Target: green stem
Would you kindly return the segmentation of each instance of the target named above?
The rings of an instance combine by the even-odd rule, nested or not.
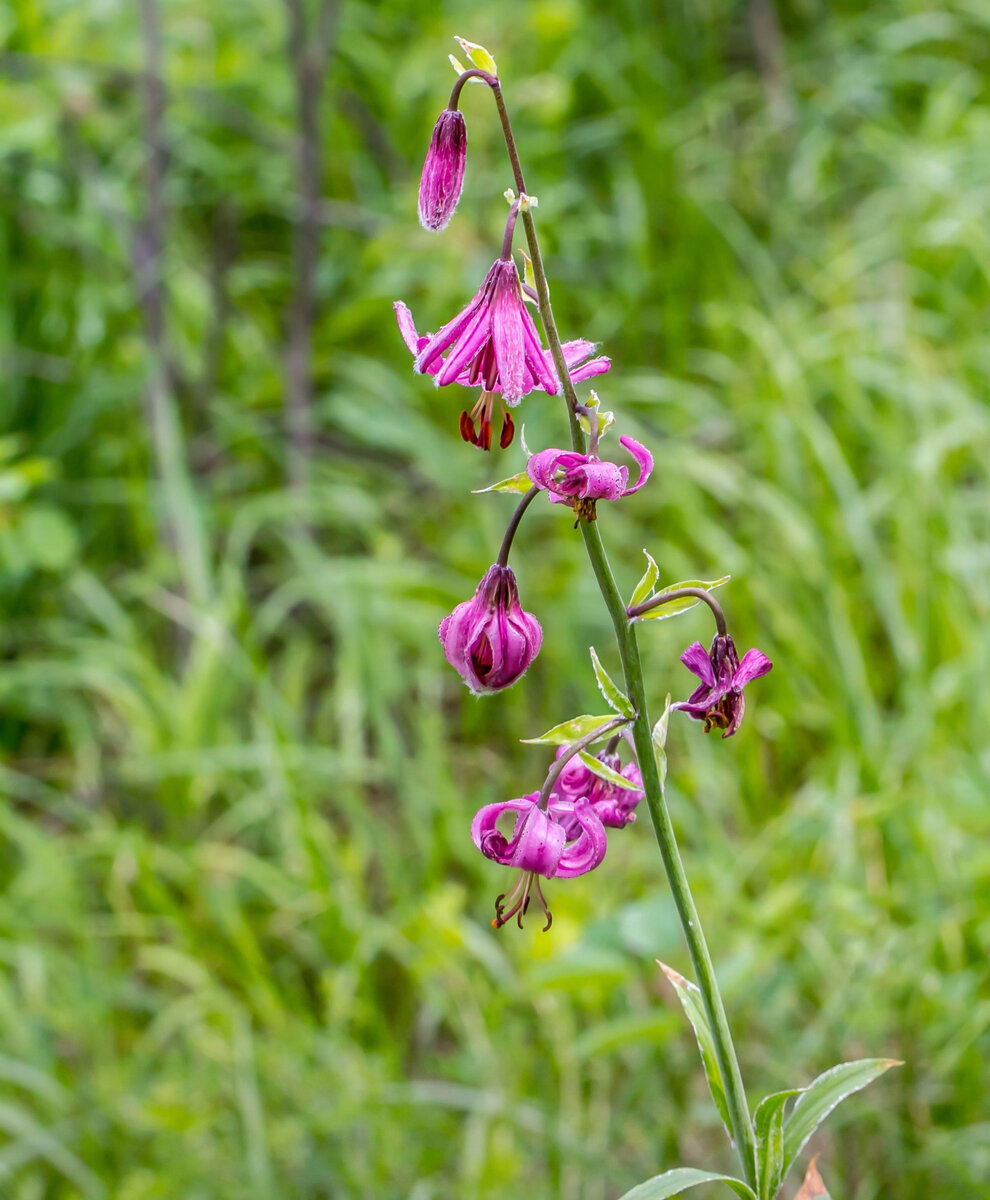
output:
[[[713,1035],[717,1060],[726,1092],[732,1135],[746,1181],[756,1188],[755,1138],[738,1062],[709,951],[679,852],[655,757],[644,682],[636,635],[608,562],[597,521],[580,521],[586,550],[614,628],[627,694],[636,712],[632,730],[638,762],[660,852]],[[531,210],[526,208],[522,213],[536,285],[542,324],[566,401],[573,449],[585,453],[585,439],[578,420],[578,402],[563,353],[550,302],[547,279]],[[492,87],[518,192],[526,191],[516,146],[500,88],[497,83]]]

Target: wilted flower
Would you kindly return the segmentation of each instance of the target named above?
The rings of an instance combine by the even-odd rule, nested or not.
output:
[[[467,133],[464,117],[459,110],[447,108],[440,114],[433,131],[421,177],[418,201],[420,223],[428,230],[441,231],[449,223],[460,197],[466,161]]]
[[[636,762],[630,762],[623,769],[618,753],[610,753],[606,750],[598,754],[597,758],[636,786],[638,790],[624,789],[595,774],[577,755],[571,757],[555,781],[555,789],[561,797],[572,800],[586,798],[605,827],[621,828],[635,820],[635,809],[644,797],[640,770]],[[556,755],[558,759],[569,752],[570,747],[560,747]]]
[[[742,689],[750,682],[768,673],[773,665],[763,652],[755,648],[748,650],[740,660],[731,636],[718,634],[714,639],[709,653],[700,642],[695,642],[682,653],[681,661],[703,681],[685,702],[674,703],[671,708],[685,711],[693,718],[704,722],[705,732],[710,732],[713,727],[723,730],[722,738],[732,736],[737,730],[744,716],[745,704]]]
[[[489,378],[481,379],[481,364],[477,355],[451,382],[467,387],[484,385],[480,396],[470,413],[462,412],[460,420],[461,433],[465,440],[488,450],[491,444],[491,418],[495,398],[503,394],[503,385],[497,361],[495,374],[489,387]],[[562,344],[562,349],[571,379],[577,383],[607,372],[612,364],[606,356],[594,356],[595,344],[582,338]],[[402,301],[395,301],[394,308],[400,331],[409,350],[416,359],[432,340],[431,336],[419,336],[410,311]],[[559,384],[550,353],[543,352],[546,371],[538,376],[525,366],[523,381],[523,394],[543,388],[547,375]],[[500,443],[504,448],[512,441],[513,425],[510,415],[503,409],[503,423]],[[436,356],[423,371],[436,377],[444,366],[444,360]]]
[[[593,521],[595,517],[595,504],[599,499],[616,500],[636,492],[648,481],[653,469],[654,461],[649,449],[630,437],[622,436],[618,440],[638,464],[639,474],[635,484],[628,486],[628,467],[601,460],[595,456],[550,447],[531,456],[527,465],[527,474],[536,486],[548,491],[551,502],[566,504],[574,508],[578,515]]]
[[[447,660],[461,675],[473,694],[491,693],[509,687],[523,675],[539,651],[542,641],[542,629],[536,618],[521,609],[515,576],[510,567],[495,564],[486,573],[479,584],[472,599],[461,603],[441,622],[438,632]]]
[[[552,919],[537,876],[569,878],[590,872],[602,862],[607,848],[607,836],[603,824],[585,800],[562,800],[552,794],[545,811],[539,804],[539,793],[534,792],[523,797],[485,806],[475,815],[471,828],[472,841],[485,856],[503,865],[521,868],[521,875],[507,897],[503,892],[496,900],[496,928],[516,915],[520,926],[534,892],[547,919],[545,928],[549,928]],[[497,827],[499,819],[509,812],[515,815],[511,836],[507,837]]]

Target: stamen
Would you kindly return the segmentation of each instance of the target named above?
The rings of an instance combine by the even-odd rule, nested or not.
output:
[[[514,425],[511,416],[508,412],[504,412],[500,440],[500,448],[505,449],[512,443],[514,435]]]
[[[479,436],[475,444],[486,451],[490,450],[492,433],[491,426],[491,422],[487,414],[482,421]]]
[[[462,439],[471,444],[477,444],[477,440],[472,419],[466,411],[462,411],[459,420],[459,428]]]

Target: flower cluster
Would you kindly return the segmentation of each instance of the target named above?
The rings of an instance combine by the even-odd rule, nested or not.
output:
[[[502,865],[520,869],[520,874],[511,890],[496,897],[494,926],[499,927],[515,917],[520,928],[531,899],[535,896],[546,919],[545,930],[553,920],[539,878],[572,878],[593,871],[604,859],[607,846],[607,828],[619,829],[635,820],[634,809],[643,798],[641,772],[634,761],[620,771],[638,790],[628,790],[597,775],[576,756],[576,746],[560,747],[556,761],[565,760],[544,803],[537,792],[480,808],[471,825],[472,841],[485,856]],[[597,756],[602,763],[618,772],[621,760],[616,752],[608,750]],[[514,823],[508,834],[499,830],[497,822],[509,815]]]
[[[651,478],[655,462],[648,447],[626,434],[617,439],[636,465],[636,480],[630,484],[630,467],[599,457],[599,440],[612,418],[602,424],[594,394],[587,408],[578,402],[572,385],[608,373],[612,363],[586,338],[561,343],[546,305],[546,283],[529,213],[537,201],[524,193],[521,173],[510,145],[519,196],[507,191],[510,206],[500,253],[469,302],[433,334],[420,335],[408,306],[399,300],[393,304],[399,331],[413,359],[414,372],[430,376],[437,387],[479,388],[479,397],[459,414],[462,439],[486,451],[491,449],[496,402],[502,415],[498,443],[504,450],[514,439],[512,412],[528,394],[565,394],[573,420],[588,421],[588,448],[575,430],[573,449],[551,446],[529,455],[525,471],[495,487],[525,493],[510,521],[496,562],[485,572],[471,599],[461,602],[441,621],[438,632],[445,656],[474,695],[493,694],[512,686],[527,670],[542,649],[543,629],[535,616],[521,608],[516,578],[507,561],[512,540],[524,512],[539,493],[575,511],[575,525],[596,520],[598,501],[614,502],[637,493]],[[600,866],[607,849],[607,832],[631,825],[645,793],[641,764],[634,759],[623,766],[619,752],[632,722],[646,719],[606,676],[593,654],[598,683],[619,717],[579,718],[565,726],[568,739],[576,727],[585,732],[559,749],[541,790],[480,808],[471,824],[472,841],[486,858],[520,872],[514,886],[496,899],[496,927],[515,917],[520,924],[534,897],[550,925],[551,918],[540,880],[581,876]],[[739,659],[720,608],[708,593],[712,585],[674,585],[644,601],[658,575],[654,561],[625,614],[630,622],[675,599],[706,599],[715,614],[718,632],[709,652],[697,641],[681,657],[702,682],[687,700],[671,706],[728,737],[736,733],[744,714],[743,687],[772,668],[769,659],[755,648]],[[448,105],[435,124],[420,180],[418,205],[421,224],[430,231],[444,230],[458,206],[466,167],[467,128],[457,103],[464,84],[473,79],[492,88],[505,122],[496,65],[484,48],[460,40],[475,66],[460,72]],[[512,254],[514,232],[519,215],[524,213],[536,288],[524,283]],[[543,330],[553,354],[545,346],[526,302],[540,297]],[[608,732],[615,734],[595,760],[583,751]],[[585,538],[598,537],[585,527]]]

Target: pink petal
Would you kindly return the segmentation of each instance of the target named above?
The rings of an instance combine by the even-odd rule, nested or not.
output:
[[[635,484],[625,490],[624,495],[630,495],[639,490],[648,480],[652,472],[654,464],[653,456],[647,448],[636,440],[622,435],[619,439],[620,444],[627,450],[637,463],[639,470],[639,475]]]
[[[510,262],[503,264],[505,268],[497,280],[492,306],[491,333],[494,346],[503,400],[510,406],[517,404],[523,395],[523,383],[526,360],[524,344],[525,333],[522,317],[526,316],[523,303],[518,292],[518,278],[514,264]]]
[[[704,685],[711,689],[715,687],[715,678],[714,673],[708,652],[700,642],[694,642],[680,656],[682,663],[701,679]],[[693,695],[690,702],[694,702]]]
[[[607,847],[607,836],[604,826],[587,801],[561,802],[557,807],[561,814],[571,812],[581,831],[576,839],[567,845],[556,868],[556,876],[563,878],[572,878],[589,872],[597,867],[604,858]]]
[[[733,677],[731,685],[734,690],[739,690],[750,682],[768,673],[772,668],[772,661],[761,651],[753,647],[745,653]]]

